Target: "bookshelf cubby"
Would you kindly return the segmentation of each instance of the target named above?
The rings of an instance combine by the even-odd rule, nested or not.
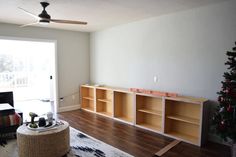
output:
[[[96,112],[100,114],[102,114],[107,116],[112,117],[113,111],[113,91],[108,89],[96,89]]]
[[[147,128],[154,131],[161,132],[162,126],[162,117],[160,116],[156,116],[156,115],[143,112],[137,112],[136,115],[136,125],[139,126],[146,128]]]
[[[128,122],[133,123],[134,117],[133,110],[133,106],[134,102],[133,101],[133,97],[132,93],[128,93],[124,92],[114,91],[114,117],[121,120]]]
[[[152,130],[160,132],[162,131],[162,115],[163,111],[162,98],[154,97],[143,95],[136,94],[136,123],[138,126],[145,127]]]
[[[169,135],[173,137],[176,137],[185,141],[187,141],[193,144],[194,144],[198,145],[199,141],[199,125],[195,125],[190,123],[186,123],[182,121],[178,121],[171,119],[166,119],[165,128],[165,132],[168,136]]]
[[[94,89],[95,91],[94,87],[90,86],[84,86],[80,88],[81,96],[81,108],[86,110],[93,111],[94,111]]]
[[[198,144],[200,141],[199,135],[201,126],[200,128],[201,109],[201,105],[194,102],[188,102],[177,100],[167,100],[169,99],[165,100],[165,133],[171,136],[174,136],[185,140],[191,142],[189,143]]]
[[[207,100],[202,98],[196,98],[181,96],[172,97],[162,96],[156,96],[149,94],[138,93],[132,92],[127,89],[116,88],[108,87],[101,87],[86,85],[81,85],[81,108],[88,111],[92,111],[100,115],[105,116],[130,124],[134,125],[138,127],[159,133],[166,136],[187,142],[195,145],[200,146],[204,144],[207,138],[207,128],[206,126],[208,118],[207,117],[207,108],[206,104]]]

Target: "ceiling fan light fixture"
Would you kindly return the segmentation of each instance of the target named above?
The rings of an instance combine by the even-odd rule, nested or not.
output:
[[[21,9],[23,11],[36,19],[37,19],[37,22],[32,23],[20,26],[23,27],[28,26],[36,24],[46,25],[50,23],[51,22],[55,23],[68,24],[75,24],[86,25],[87,23],[88,22],[78,21],[69,20],[57,19],[51,19],[51,16],[47,13],[46,8],[49,4],[48,2],[40,2],[40,3],[43,8],[42,12],[38,15],[38,16],[24,9],[19,7],[19,9]]]
[[[50,19],[51,17],[44,9],[41,14],[37,15],[41,18]]]
[[[51,22],[49,20],[45,19],[41,19],[40,21],[39,19],[39,24],[46,25],[47,25]]]

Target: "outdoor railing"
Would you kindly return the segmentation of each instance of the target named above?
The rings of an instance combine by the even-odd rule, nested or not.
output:
[[[28,75],[28,73],[26,72],[4,72],[0,73],[0,87],[25,87],[29,86]]]

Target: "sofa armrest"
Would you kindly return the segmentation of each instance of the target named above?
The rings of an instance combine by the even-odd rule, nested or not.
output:
[[[22,124],[21,116],[17,113],[13,113],[15,114],[12,114],[4,116],[0,116],[0,128],[2,128],[12,126],[17,126],[18,124],[18,126]]]

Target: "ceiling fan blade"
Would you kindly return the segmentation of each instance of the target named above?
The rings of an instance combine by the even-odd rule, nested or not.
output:
[[[72,24],[77,24],[86,25],[87,23],[88,22],[78,21],[66,20],[54,19],[50,19],[51,22],[59,23]]]
[[[24,27],[34,25],[40,23],[38,21],[36,22],[23,25],[22,25],[19,27]]]
[[[22,8],[18,7],[18,9],[22,10],[22,11],[31,16],[39,20],[40,18],[36,15],[35,15],[32,13]]]

